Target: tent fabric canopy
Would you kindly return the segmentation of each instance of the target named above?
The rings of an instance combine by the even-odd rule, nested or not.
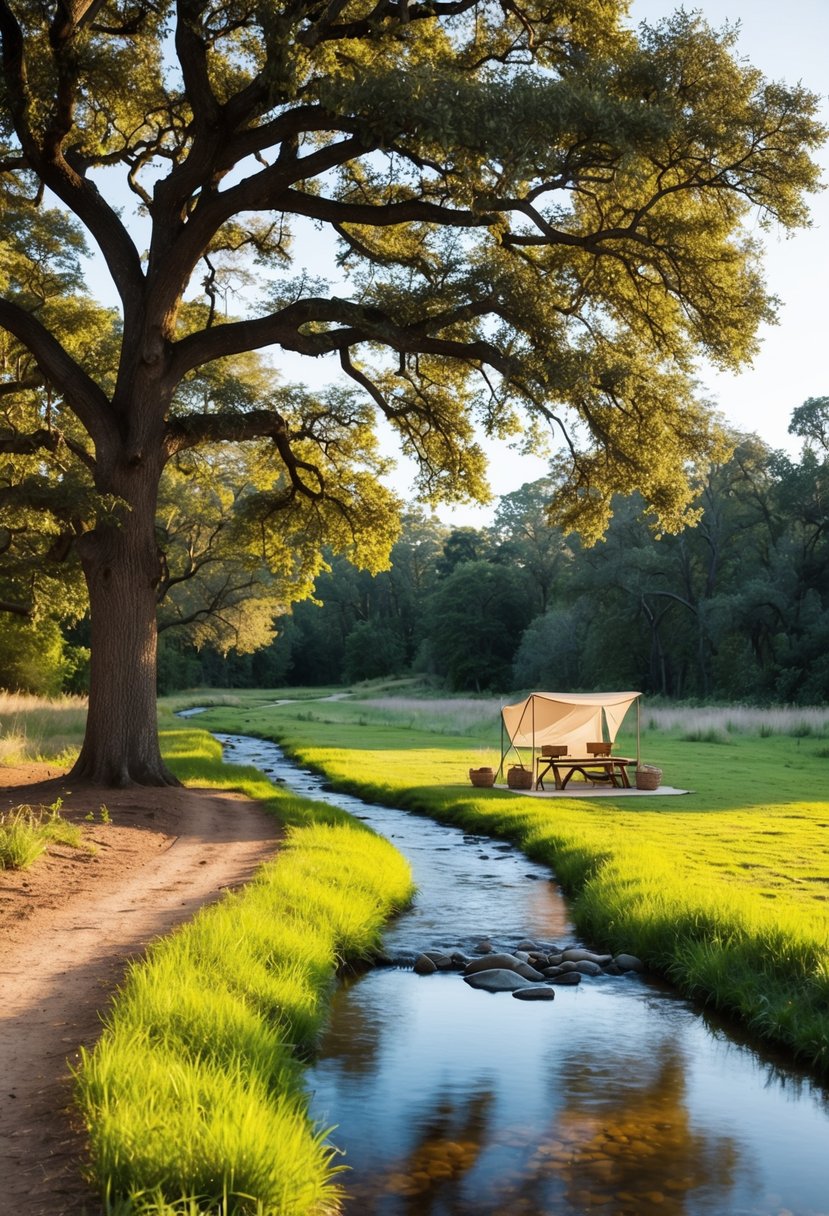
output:
[[[575,693],[533,692],[523,702],[502,708],[502,719],[511,745],[538,748],[546,744],[566,745],[571,756],[586,756],[586,743],[606,740],[612,743],[630,706],[641,694],[635,691],[620,692]]]

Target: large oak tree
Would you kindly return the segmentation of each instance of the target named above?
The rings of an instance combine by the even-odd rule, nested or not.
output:
[[[759,250],[747,233],[757,222],[790,229],[808,221],[803,197],[817,182],[810,153],[822,137],[809,92],[768,82],[734,55],[734,38],[684,14],[635,34],[622,25],[623,0],[287,0],[285,4],[246,0],[0,0],[0,197],[3,207],[0,326],[27,356],[6,366],[2,393],[37,395],[38,424],[21,429],[9,411],[0,438],[8,462],[56,454],[89,479],[86,512],[52,506],[52,517],[70,521],[60,537],[80,555],[91,606],[93,651],[88,729],[75,773],[102,783],[166,781],[155,729],[156,603],[166,572],[155,519],[158,488],[165,464],[207,444],[260,444],[270,453],[271,480],[250,495],[246,511],[260,532],[263,560],[291,534],[362,542],[369,561],[394,538],[382,522],[393,506],[372,465],[370,410],[384,415],[418,465],[426,498],[483,495],[483,460],[473,428],[506,437],[525,426],[529,444],[550,436],[559,449],[555,520],[595,538],[606,525],[612,493],[637,488],[661,528],[681,527],[690,502],[689,463],[716,454],[720,439],[692,378],[697,355],[734,369],[752,356],[758,324],[775,313],[759,272]],[[104,260],[117,296],[116,350],[105,364],[95,343],[82,347],[69,315],[32,289],[40,274],[60,274],[62,252],[37,237],[47,205],[60,217],[70,242],[82,232]],[[355,393],[265,392],[259,401],[196,401],[182,387],[203,366],[265,347],[336,360]],[[242,316],[224,316],[228,275],[246,253],[257,268]]]

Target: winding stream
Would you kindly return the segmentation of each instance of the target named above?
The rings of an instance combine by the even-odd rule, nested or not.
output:
[[[458,949],[470,954],[483,937],[511,951],[523,937],[546,943],[577,943],[565,902],[546,868],[530,861],[510,846],[324,789],[322,779],[291,764],[275,745],[249,737],[220,735],[227,760],[252,765],[299,793],[343,807],[389,838],[410,860],[419,889],[415,907],[387,929],[384,948],[402,965],[379,968],[340,987],[316,1063],[308,1072],[312,1116],[325,1126],[338,1125],[332,1136],[348,1167],[346,1213],[356,1216],[652,1216],[829,1216],[829,1093],[785,1064],[755,1051],[657,983],[635,976],[585,978],[578,987],[557,988],[554,1002],[526,1002],[471,989],[454,973],[420,977],[401,963],[424,949]]]

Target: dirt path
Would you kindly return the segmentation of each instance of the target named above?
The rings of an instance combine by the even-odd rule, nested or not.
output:
[[[139,954],[151,939],[164,933],[231,888],[245,882],[278,845],[276,825],[257,804],[237,795],[190,789],[132,789],[117,791],[72,787],[44,766],[0,770],[0,810],[23,803],[50,805],[62,797],[65,818],[82,824],[93,853],[55,846],[28,871],[0,871],[0,1210],[19,1216],[92,1216],[100,1210],[96,1196],[80,1175],[85,1141],[72,1119],[69,1069],[80,1045],[90,1046],[97,1038],[110,993],[122,977],[127,960]]]

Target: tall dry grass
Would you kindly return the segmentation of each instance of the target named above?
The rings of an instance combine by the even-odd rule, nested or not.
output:
[[[713,706],[703,707],[659,706],[650,708],[644,703],[642,721],[645,728],[668,732],[704,736],[713,732],[725,735],[756,735],[763,736],[780,735],[798,737],[829,734],[829,706],[781,706],[761,708],[742,706]]]
[[[69,763],[74,759],[81,745],[86,719],[86,698],[78,696],[64,696],[49,699],[21,693],[13,693],[0,690],[0,765],[11,765],[40,760]]]
[[[716,735],[803,736],[829,734],[829,705],[812,707],[784,706],[762,708],[721,705],[695,707],[687,706],[649,706],[647,698],[642,698],[642,729],[678,733],[690,738],[709,739]],[[464,735],[498,723],[502,706],[521,700],[520,693],[499,698],[409,697],[392,695],[359,700],[359,710],[366,723],[393,720],[395,724],[430,730],[435,733]],[[635,727],[635,712],[632,708],[626,721],[626,728]]]

